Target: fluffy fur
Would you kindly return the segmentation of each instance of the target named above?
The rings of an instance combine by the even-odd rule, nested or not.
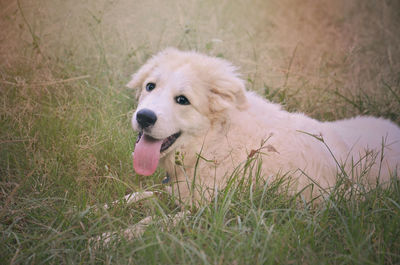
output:
[[[319,195],[322,189],[326,190],[335,185],[337,173],[341,170],[338,165],[345,165],[347,170],[353,168],[361,172],[365,168],[371,167],[364,179],[368,182],[376,183],[378,175],[380,182],[386,182],[396,171],[400,161],[400,128],[388,120],[371,117],[360,117],[332,122],[321,122],[299,113],[291,113],[251,92],[246,92],[243,80],[239,78],[235,67],[225,60],[208,56],[194,52],[185,52],[170,48],[154,56],[134,74],[128,86],[137,89],[138,107],[132,118],[133,128],[154,139],[164,139],[177,132],[182,133],[173,145],[161,153],[160,165],[170,177],[172,185],[184,201],[189,200],[193,181],[203,191],[212,191],[216,186],[222,188],[233,171],[250,157],[257,155],[262,159],[262,176],[268,178],[287,173],[294,178],[293,189],[298,191],[312,183],[316,184],[312,196]],[[157,115],[156,124],[144,129],[137,123],[137,112],[143,109],[150,109]],[[176,96],[184,96],[190,101],[189,105],[181,105],[176,102]],[[209,198],[212,193],[202,193],[197,188],[194,196],[198,199],[203,196]],[[153,83],[157,86],[151,91],[146,90],[147,83]]]

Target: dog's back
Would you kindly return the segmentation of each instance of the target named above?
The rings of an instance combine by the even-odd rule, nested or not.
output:
[[[380,177],[380,179],[385,181],[389,179],[400,166],[400,128],[389,120],[379,118],[363,116],[365,117],[360,117],[332,122],[328,124],[340,137],[347,146],[348,151],[340,157],[342,163],[346,163],[348,167],[353,166],[358,163],[357,167],[371,167],[369,174],[372,178]],[[333,150],[336,147],[332,146]]]

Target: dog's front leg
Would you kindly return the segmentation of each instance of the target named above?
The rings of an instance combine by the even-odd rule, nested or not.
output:
[[[134,192],[124,196],[123,200],[124,200],[126,204],[129,204],[134,203],[147,198],[154,196],[156,192],[146,191],[142,191],[144,192]],[[109,209],[111,206],[116,204],[119,203],[119,200],[118,200],[111,202],[111,205],[105,204],[102,206],[106,209]]]
[[[153,220],[152,216],[148,216],[140,221],[136,224],[123,231],[124,236],[129,239],[136,237],[141,236],[145,230],[147,225]],[[156,192],[146,191],[141,192],[134,192],[124,196],[122,200],[127,204],[135,203],[141,200],[154,196]],[[106,232],[101,235],[91,239],[91,241],[105,245],[113,238],[117,236],[117,232]],[[120,202],[120,200],[116,200],[110,204],[104,204],[103,207],[105,209],[110,209],[114,205]],[[96,206],[95,208],[97,211],[98,209]]]

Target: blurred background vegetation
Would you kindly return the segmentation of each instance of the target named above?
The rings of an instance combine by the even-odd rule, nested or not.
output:
[[[90,74],[91,80],[106,79],[117,89],[121,89],[127,79],[149,56],[168,46],[197,50],[226,58],[240,67],[249,89],[257,90],[278,101],[283,101],[293,108],[323,119],[334,119],[367,113],[387,116],[399,122],[397,113],[400,51],[399,14],[400,5],[398,1],[296,1],[212,1],[108,1],[18,1],[3,1],[1,15],[1,56],[3,68],[12,69],[21,64],[21,60],[31,60],[83,75]],[[36,73],[34,77],[40,81],[52,78],[44,73]],[[15,76],[2,76],[6,80]],[[39,58],[31,56],[40,52]]]

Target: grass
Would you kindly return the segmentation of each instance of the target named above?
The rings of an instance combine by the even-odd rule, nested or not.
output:
[[[337,186],[330,197],[318,205],[302,201],[301,194],[291,195],[285,192],[285,178],[272,183],[262,179],[257,172],[258,159],[251,160],[245,173],[234,175],[230,187],[220,191],[210,204],[193,209],[190,217],[169,229],[158,223],[151,224],[142,237],[129,241],[121,237],[106,246],[98,246],[89,240],[105,232],[121,230],[149,215],[162,216],[178,212],[181,208],[166,194],[135,205],[119,203],[109,209],[95,208],[121,198],[127,193],[142,190],[161,190],[162,171],[146,179],[133,173],[131,158],[135,137],[129,121],[135,107],[134,92],[124,88],[130,75],[153,53],[167,46],[198,50],[229,59],[241,68],[247,87],[292,111],[302,111],[315,118],[331,120],[363,114],[381,116],[400,124],[400,6],[396,1],[330,1],[231,1],[217,3],[213,1],[170,1],[168,5],[160,1],[114,1],[108,0],[80,2],[39,0],[34,2],[20,0],[0,2],[0,235],[0,264],[63,264],[67,263],[148,264],[400,264],[400,184],[397,175],[386,189],[379,186],[363,192],[356,192],[344,182]],[[250,174],[255,177],[255,182],[245,181]]]

